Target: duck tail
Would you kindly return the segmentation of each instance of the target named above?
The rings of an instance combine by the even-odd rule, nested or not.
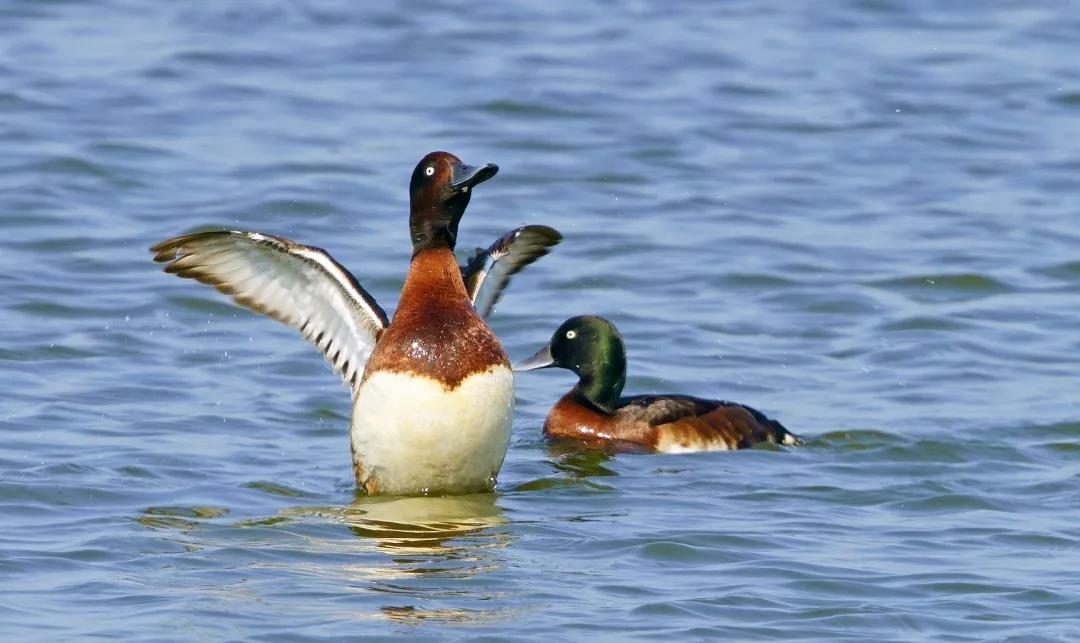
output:
[[[794,434],[789,431],[779,423],[774,421],[774,424],[777,430],[777,435],[780,444],[787,446],[799,447],[804,446],[804,442],[802,438],[795,434]]]
[[[789,430],[782,424],[778,421],[770,418],[766,421],[774,431],[775,438],[777,443],[786,446],[800,447],[804,445],[803,439]]]
[[[771,429],[773,433],[773,438],[777,444],[799,447],[804,445],[803,439],[790,431],[782,424],[778,421],[770,418],[756,409],[744,405],[740,405],[752,414],[757,421]]]

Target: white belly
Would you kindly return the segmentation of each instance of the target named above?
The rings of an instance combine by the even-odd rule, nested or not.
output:
[[[373,373],[363,384],[354,403],[351,430],[353,456],[359,484],[381,494],[406,495],[437,493],[465,493],[491,490],[508,448],[514,400],[513,377],[510,369],[500,366],[486,372],[470,376],[452,390],[447,390],[439,381],[411,374],[384,372]]]

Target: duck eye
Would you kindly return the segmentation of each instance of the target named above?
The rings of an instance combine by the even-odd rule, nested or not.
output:
[[[568,330],[565,335],[567,339],[572,339],[576,338],[577,334],[576,330]]]
[[[435,172],[435,168],[432,166],[428,166],[425,171],[426,176],[432,176]]]

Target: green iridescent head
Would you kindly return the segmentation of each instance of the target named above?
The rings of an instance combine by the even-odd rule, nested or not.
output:
[[[616,327],[606,319],[596,316],[577,316],[567,320],[556,330],[548,344],[530,358],[515,365],[514,370],[523,371],[552,367],[566,368],[580,376],[576,389],[592,403],[604,411],[611,412],[621,394],[625,381],[626,361],[624,345]]]

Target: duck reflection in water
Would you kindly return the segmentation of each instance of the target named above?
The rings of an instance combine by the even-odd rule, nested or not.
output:
[[[615,450],[592,449],[571,441],[551,441],[547,448],[550,457],[549,464],[557,471],[575,478],[602,477],[619,475],[614,471],[606,466],[611,460]]]
[[[389,620],[406,623],[435,622],[476,624],[504,620],[513,616],[504,609],[492,609],[506,588],[494,576],[506,567],[501,552],[513,543],[513,535],[494,493],[440,497],[360,497],[344,511],[344,519],[352,533],[362,539],[373,541],[376,550],[389,556],[389,561],[380,565],[350,565],[349,575],[363,575],[368,590],[386,595],[390,603],[379,606],[379,615]]]
[[[495,494],[473,494],[458,496],[434,497],[386,497],[358,495],[356,501],[344,511],[345,522],[354,534],[361,537],[377,539],[377,548],[389,552],[444,554],[473,546],[484,547],[505,547],[508,530],[491,529],[508,522],[496,502]],[[461,542],[448,542],[465,539]]]

